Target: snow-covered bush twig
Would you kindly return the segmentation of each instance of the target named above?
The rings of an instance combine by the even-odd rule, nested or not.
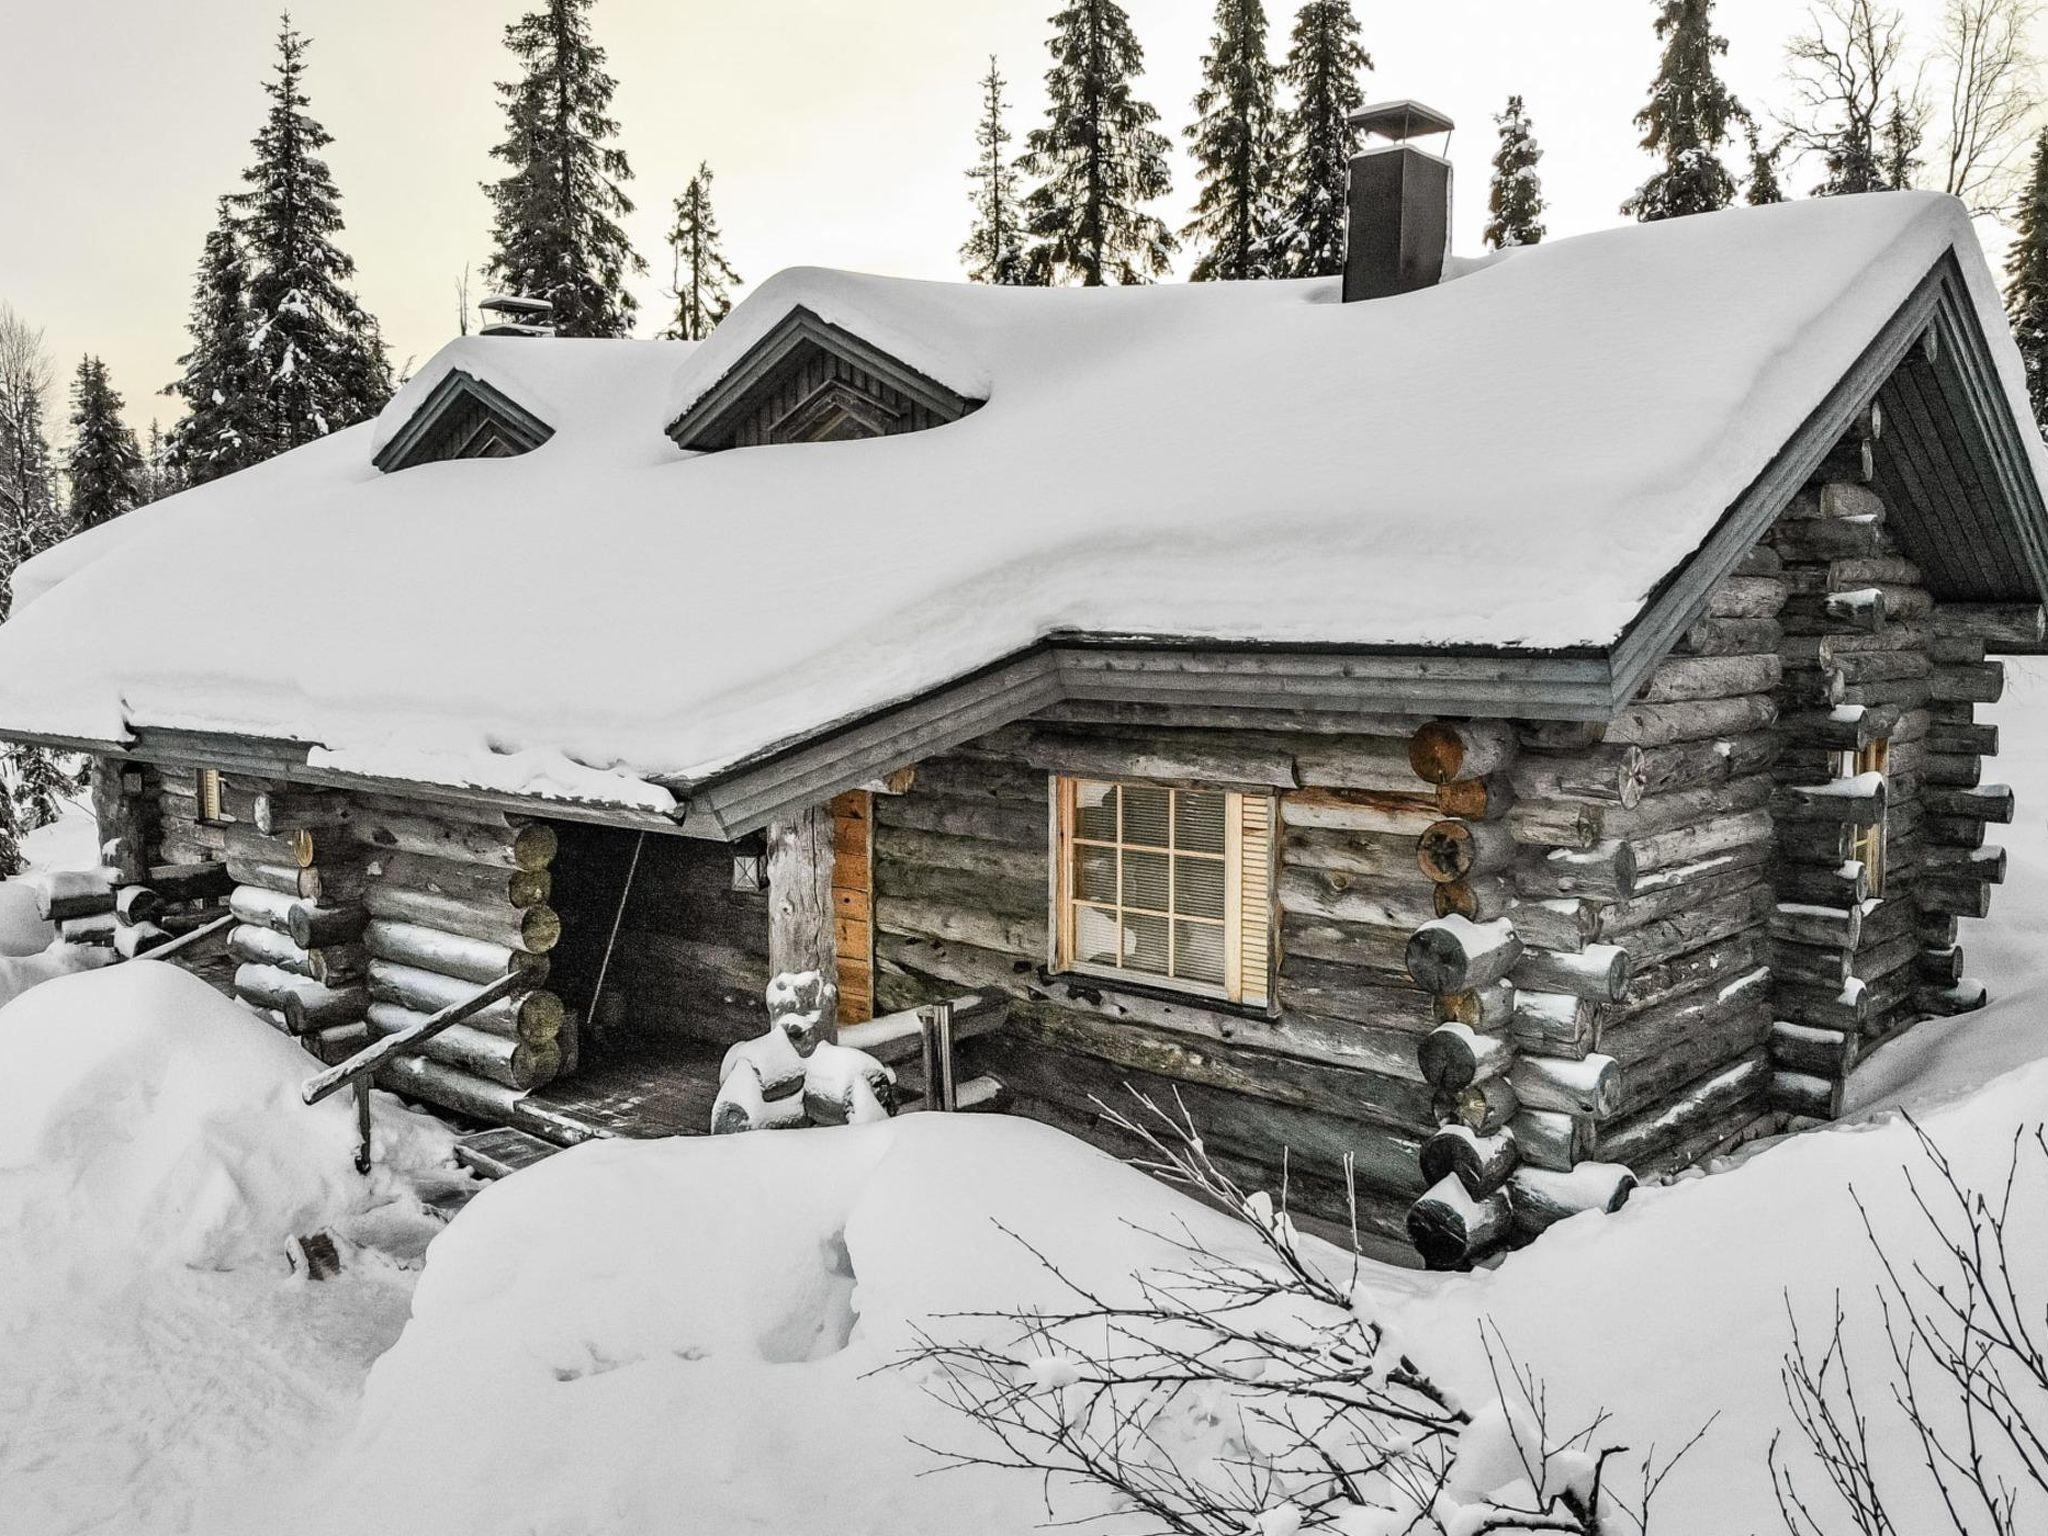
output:
[[[1868,1204],[1851,1191],[1882,1274],[1875,1293],[1892,1368],[1886,1387],[1893,1408],[1910,1428],[1920,1451],[1920,1469],[1948,1527],[1961,1536],[2012,1536],[2048,1528],[2048,1290],[2023,1256],[2039,1250],[2048,1198],[2048,1129],[2039,1123],[2016,1131],[2002,1187],[1986,1193],[1967,1186],[1933,1139],[1909,1116],[1923,1166],[1905,1168],[1905,1185],[1934,1256],[1905,1261],[1883,1240]],[[1837,1296],[1829,1342],[1816,1359],[1794,1322],[1781,1373],[1793,1424],[1836,1498],[1824,1508],[1800,1486],[1798,1470],[1775,1436],[1767,1457],[1781,1514],[1791,1536],[1826,1536],[1835,1531],[1887,1536],[1924,1528],[1894,1510],[1922,1502],[1929,1489],[1907,1492],[1873,1452],[1870,1414],[1859,1397],[1844,1332],[1845,1314]]]
[[[1093,1488],[1101,1513],[1063,1517],[1075,1525],[1137,1514],[1175,1536],[1282,1536],[1318,1529],[1383,1536],[1483,1536],[1496,1532],[1645,1533],[1656,1486],[1699,1437],[1659,1467],[1645,1458],[1640,1496],[1632,1508],[1607,1486],[1607,1465],[1624,1447],[1591,1447],[1608,1420],[1604,1411],[1571,1435],[1554,1433],[1543,1383],[1515,1360],[1497,1330],[1482,1336],[1495,1391],[1472,1412],[1431,1379],[1364,1308],[1355,1220],[1349,1277],[1332,1276],[1300,1242],[1285,1201],[1243,1188],[1214,1163],[1186,1107],[1135,1094],[1135,1115],[1098,1105],[1109,1122],[1138,1140],[1136,1165],[1224,1210],[1257,1241],[1252,1258],[1225,1256],[1183,1224],[1177,1236],[1150,1231],[1179,1255],[1166,1268],[1132,1275],[1128,1294],[1112,1297],[1082,1283],[1026,1238],[1005,1229],[1066,1298],[1055,1307],[948,1315],[944,1337],[926,1328],[898,1365],[924,1370],[926,1390],[970,1421],[978,1435],[968,1447],[925,1446],[945,1468],[1007,1468],[1039,1476],[1048,1520],[1061,1517],[1060,1495]]]

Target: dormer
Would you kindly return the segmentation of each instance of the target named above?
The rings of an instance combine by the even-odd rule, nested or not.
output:
[[[667,433],[682,449],[713,452],[736,447],[857,440],[917,431],[957,421],[983,402],[962,396],[844,328],[825,321],[809,309],[797,305],[670,425]]]
[[[535,450],[553,436],[553,429],[492,385],[460,369],[450,370],[372,461],[379,470],[393,472],[426,463],[457,459],[491,459],[512,457]]]

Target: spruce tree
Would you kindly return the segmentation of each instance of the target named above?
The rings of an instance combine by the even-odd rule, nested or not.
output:
[[[171,460],[171,436],[164,431],[158,421],[152,417],[144,448],[144,492],[146,501],[153,502],[175,494],[185,488],[178,471]]]
[[[1016,171],[1006,148],[1013,137],[1005,122],[1005,82],[994,55],[990,56],[988,73],[982,78],[982,109],[975,136],[978,157],[968,175],[975,218],[969,236],[958,253],[971,281],[1009,286],[1025,281],[1022,214]]]
[[[82,530],[105,523],[147,500],[145,466],[134,432],[121,417],[123,404],[101,359],[89,356],[82,358],[73,383],[70,444],[67,467],[72,524]]]
[[[1779,175],[1779,161],[1784,148],[1783,140],[1767,147],[1763,144],[1758,127],[1753,120],[1744,124],[1750,161],[1744,200],[1753,207],[1784,202],[1786,198]]]
[[[248,189],[234,199],[250,267],[248,294],[257,405],[252,415],[264,458],[373,417],[391,395],[390,372],[377,327],[348,288],[355,264],[333,241],[342,226],[339,193],[319,152],[333,139],[309,113],[304,81],[306,41],[286,19],[278,37],[276,75],[264,85],[272,104],[253,144],[257,160],[243,176]]]
[[[0,301],[0,620],[5,618],[12,604],[8,583],[17,564],[62,539],[65,531],[48,440],[48,397],[52,384],[52,369],[41,331],[31,326],[9,306]]]
[[[1909,103],[1894,91],[1882,136],[1884,183],[1889,190],[1911,190],[1922,163],[1920,156],[1924,130],[1917,103]]]
[[[222,199],[217,223],[205,240],[188,321],[191,348],[178,360],[183,373],[165,390],[184,399],[188,412],[168,433],[167,465],[181,485],[199,485],[257,462],[266,456],[266,434],[259,415],[261,405],[253,349],[254,328],[248,300],[248,269],[230,200]]]
[[[1024,170],[1041,180],[1026,199],[1027,229],[1035,242],[1028,256],[1035,280],[1079,282],[1087,286],[1143,282],[1166,273],[1177,243],[1161,220],[1143,211],[1142,205],[1171,191],[1170,143],[1155,127],[1157,110],[1136,97],[1132,84],[1143,71],[1143,54],[1124,10],[1112,0],[1075,0],[1051,19],[1055,32],[1048,45],[1056,63],[1047,75],[1048,122],[1028,135]]]
[[[2017,211],[2015,235],[2007,255],[2006,309],[2024,366],[2029,400],[2039,426],[2048,431],[2048,128],[2036,140],[2027,188]]]
[[[1280,220],[1274,202],[1279,126],[1274,101],[1274,71],[1267,55],[1267,18],[1262,0],[1217,0],[1215,28],[1203,66],[1203,84],[1193,101],[1198,120],[1187,130],[1202,183],[1193,218],[1181,233],[1198,249],[1191,280],[1244,280],[1278,275],[1282,254],[1274,233]]]
[[[56,822],[62,814],[61,799],[75,792],[77,786],[57,765],[54,755],[46,747],[22,746],[14,750],[16,777],[13,794],[19,809],[18,826],[31,831]]]
[[[1286,120],[1280,237],[1285,247],[1285,270],[1291,276],[1324,276],[1342,273],[1348,234],[1348,167],[1358,148],[1358,135],[1347,119],[1364,104],[1362,76],[1373,64],[1359,40],[1359,27],[1348,0],[1306,0],[1298,12],[1282,77],[1296,101]]]
[[[1488,206],[1490,217],[1484,236],[1487,246],[1497,249],[1538,244],[1546,232],[1541,218],[1545,207],[1537,166],[1543,154],[1534,137],[1521,95],[1510,96],[1505,111],[1495,118],[1499,133],[1499,146],[1493,160],[1493,172]]]
[[[13,794],[0,785],[0,878],[9,878],[20,873],[25,863],[19,840],[20,827]],[[18,749],[23,752],[31,752],[39,749]]]
[[[616,82],[604,71],[605,51],[592,41],[588,14],[593,0],[545,0],[544,6],[506,27],[505,44],[521,67],[520,79],[497,84],[506,117],[506,136],[490,153],[510,167],[509,175],[484,187],[494,205],[494,250],[485,268],[491,281],[507,292],[550,301],[557,335],[572,337],[627,336],[638,304],[625,285],[627,275],[645,271],[645,263],[632,250],[619,220],[634,210],[621,185],[632,177],[626,153],[612,142],[619,126],[609,113]]]
[[[674,203],[675,222],[668,237],[673,259],[672,295],[676,302],[675,314],[663,336],[668,340],[703,340],[732,309],[731,288],[743,280],[723,254],[721,236],[710,202],[711,173],[708,163],[700,163],[700,169]]]
[[[1640,146],[1663,160],[1663,168],[1651,176],[1622,206],[1622,211],[1646,222],[1710,211],[1732,203],[1736,190],[1734,179],[1718,155],[1732,120],[1740,119],[1742,108],[1717,75],[1714,60],[1727,52],[1727,41],[1712,31],[1712,0],[1656,0],[1659,9],[1654,31],[1666,43],[1649,100],[1634,121],[1645,132]]]

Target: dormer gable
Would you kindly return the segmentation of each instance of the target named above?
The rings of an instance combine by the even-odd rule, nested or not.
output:
[[[683,449],[712,452],[735,447],[856,440],[919,431],[956,421],[984,403],[958,394],[847,329],[824,320],[808,308],[797,305],[670,425],[667,434]]]
[[[489,383],[463,370],[453,369],[436,385],[413,414],[373,459],[374,467],[387,473],[443,460],[509,458],[532,451],[553,437],[553,428]]]

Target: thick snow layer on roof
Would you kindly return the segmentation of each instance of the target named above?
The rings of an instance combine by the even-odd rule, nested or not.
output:
[[[43,594],[0,631],[0,724],[102,740],[151,724],[313,740],[323,763],[391,776],[661,805],[647,778],[697,778],[796,734],[928,688],[1063,629],[1289,642],[1554,648],[1610,643],[1793,433],[1945,251],[1957,250],[2016,403],[2025,408],[1994,285],[1959,204],[1930,194],[1820,200],[1618,229],[1459,266],[1452,282],[1399,298],[1342,306],[1335,281],[1014,291],[793,270],[764,285],[693,355],[660,344],[464,339],[435,359],[368,431],[345,434],[137,515],[134,528],[32,561],[22,587]],[[683,455],[662,429],[798,304],[987,405],[957,424],[903,438]],[[370,456],[450,367],[484,378],[558,429],[534,454],[376,473]]]

